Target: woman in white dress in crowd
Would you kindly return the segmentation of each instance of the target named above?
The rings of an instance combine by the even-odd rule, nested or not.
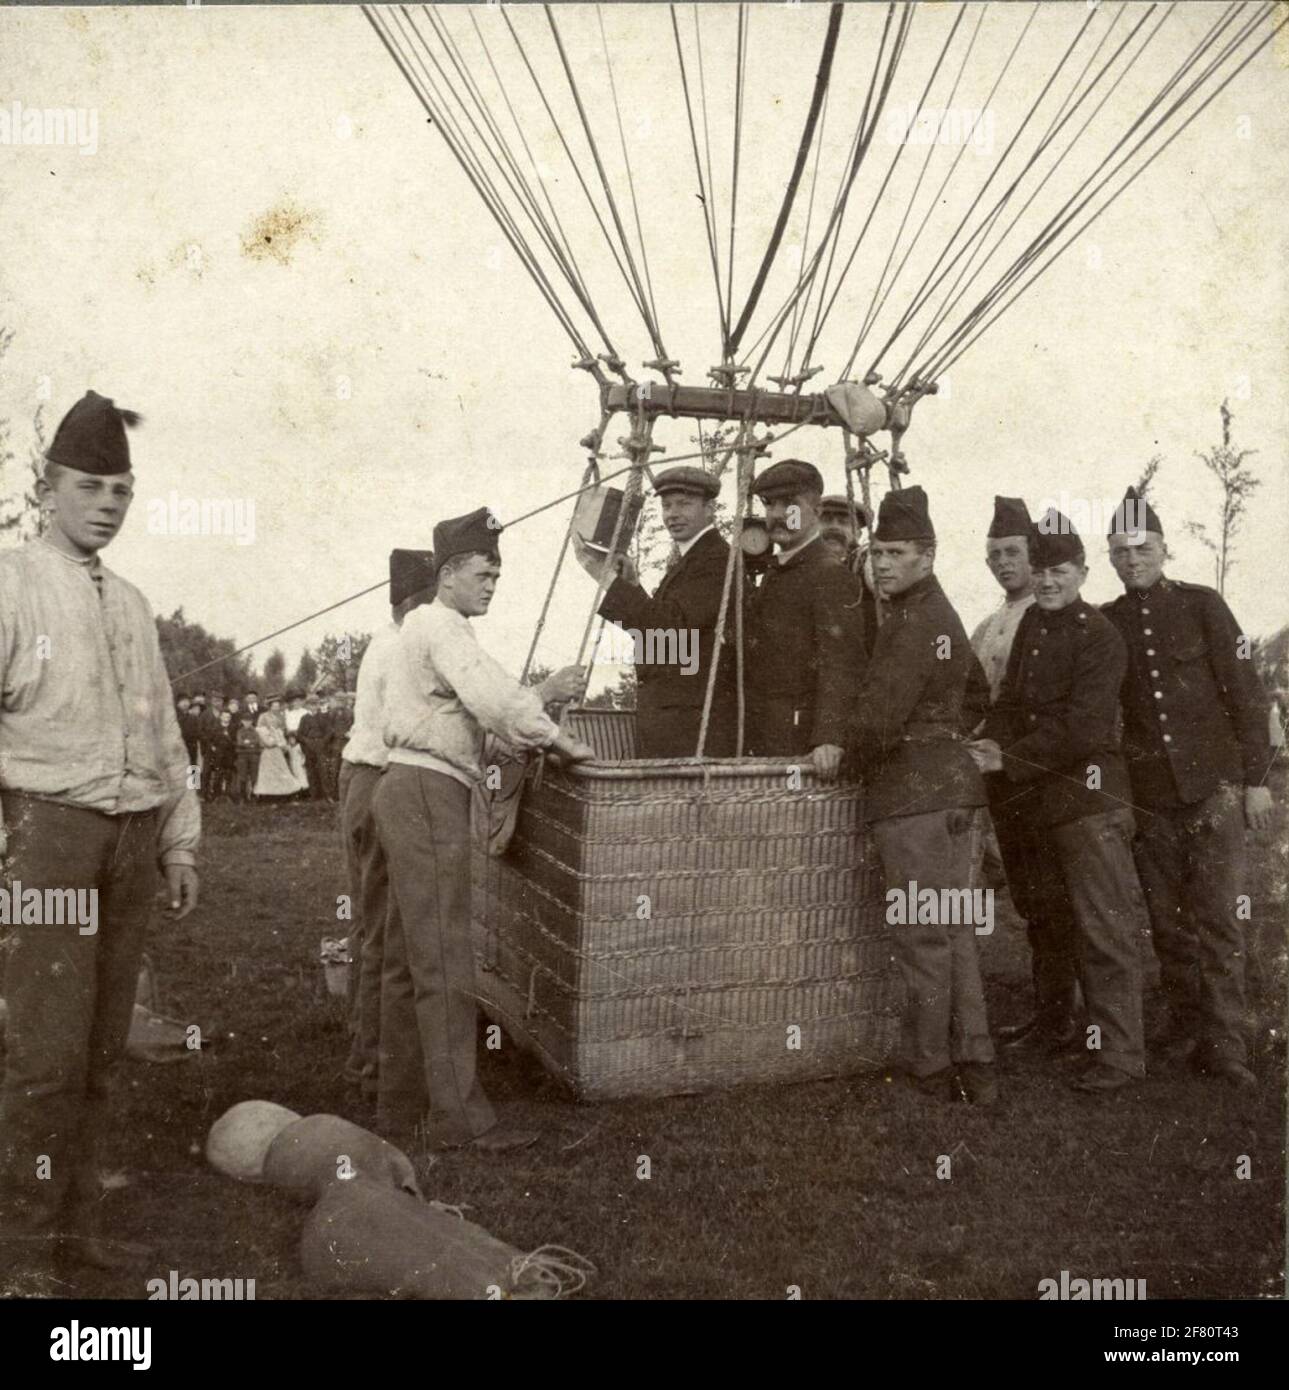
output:
[[[294,795],[300,790],[300,784],[291,769],[288,757],[287,742],[281,697],[271,697],[268,702],[268,708],[260,715],[256,725],[256,731],[261,747],[258,773],[253,794],[258,798],[282,798]]]

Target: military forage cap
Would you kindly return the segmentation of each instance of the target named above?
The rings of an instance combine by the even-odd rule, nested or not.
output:
[[[823,495],[823,479],[817,468],[808,462],[802,460],[788,459],[775,463],[765,470],[754,482],[751,489],[753,494],[765,500],[778,496],[812,493]]]
[[[1038,521],[1031,545],[1031,566],[1036,569],[1050,568],[1068,562],[1083,563],[1086,557],[1082,541],[1070,520],[1055,508],[1049,508]]]
[[[46,455],[48,461],[86,473],[98,475],[115,475],[130,472],[131,464],[125,426],[137,425],[142,418],[134,412],[117,408],[111,400],[90,389],[68,412],[60,423]]]
[[[1145,532],[1154,532],[1162,536],[1163,532],[1162,524],[1148,501],[1141,497],[1135,487],[1130,486],[1112,518],[1108,535],[1126,535],[1132,543],[1139,544],[1146,539]]]
[[[452,556],[476,551],[488,554],[499,560],[499,533],[502,528],[489,508],[482,507],[469,514],[441,522],[435,526],[433,533],[433,551],[439,568]]]
[[[877,541],[900,541],[909,540],[934,541],[936,537],[929,513],[927,496],[919,485],[901,489],[893,489],[885,494],[879,507],[878,524],[872,538]]]
[[[416,593],[433,583],[435,559],[433,551],[422,550],[394,549],[389,555],[390,605],[397,606]]]
[[[995,495],[993,519],[986,535],[990,538],[999,538],[1013,536],[1027,536],[1031,534],[1034,524],[1023,499]]]
[[[657,475],[653,489],[654,496],[661,496],[668,492],[681,491],[714,499],[720,493],[720,481],[698,466],[682,465],[668,469]]]

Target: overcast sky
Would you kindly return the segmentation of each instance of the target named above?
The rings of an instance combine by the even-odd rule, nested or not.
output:
[[[358,9],[337,7],[173,8],[0,10],[0,136],[21,109],[79,108],[84,147],[0,143],[5,250],[0,259],[0,322],[16,330],[0,389],[21,452],[43,395],[51,424],[90,386],[148,417],[133,439],[138,502],[107,561],[142,587],[159,613],[177,608],[240,644],[383,578],[391,546],[429,546],[434,521],[488,503],[505,521],[576,485],[584,460],[577,441],[598,419],[596,394],[555,322]],[[1153,453],[1165,456],[1153,493],[1182,577],[1212,583],[1212,562],[1182,523],[1215,520],[1220,493],[1193,454],[1219,440],[1222,398],[1262,480],[1241,536],[1227,595],[1246,630],[1264,634],[1289,619],[1283,573],[1289,524],[1286,207],[1289,203],[1289,44],[1270,45],[1098,222],[951,371],[945,393],[920,405],[904,445],[941,537],[938,571],[969,627],[997,599],[981,558],[994,493],[1117,499]],[[663,338],[693,385],[720,356],[715,298],[667,7],[613,5],[604,14]],[[992,103],[983,102],[1031,8],[990,6],[953,103],[954,122],[978,112],[974,139],[858,361],[861,373],[1088,13],[1085,4],[1044,5]],[[826,6],[751,6],[734,283],[740,303],[769,235],[805,117],[827,17]],[[653,353],[495,9],[476,12],[612,339],[634,370]],[[1101,156],[1224,7],[1180,5],[1019,226],[1032,234]],[[517,668],[568,516],[557,508],[503,537],[503,586],[480,636]],[[824,386],[845,364],[927,150],[907,144],[816,354]],[[830,206],[867,85],[884,6],[847,6],[824,130],[814,228]],[[841,243],[847,250],[896,150],[893,116],[917,101],[957,10],[940,4],[919,11]],[[630,206],[594,8],[559,6],[561,30],[625,217]],[[728,236],[734,24],[732,7],[701,7],[721,251]],[[147,503],[171,498],[254,503],[255,539],[148,535]],[[540,657],[556,665],[574,657],[593,586],[577,569],[562,581]],[[388,612],[376,593],[281,639],[290,660],[328,631],[372,629]],[[753,333],[794,284],[811,185],[809,168]],[[523,6],[514,23],[574,131],[558,59],[538,8]],[[814,459],[832,489],[842,489],[841,439],[801,429],[774,452]],[[1105,3],[1043,110],[1044,128],[1119,8]],[[446,17],[483,89],[495,93],[466,13]],[[1097,535],[1087,596],[1102,601],[1117,591]],[[921,190],[926,204],[961,145],[937,145]],[[656,436],[673,454],[691,449],[692,426],[671,421]],[[978,15],[971,6],[941,79],[947,85]],[[1128,5],[1101,59],[1144,12]],[[679,10],[695,83],[692,13]]]

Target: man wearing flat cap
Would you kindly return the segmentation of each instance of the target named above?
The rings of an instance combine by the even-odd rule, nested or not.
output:
[[[701,468],[681,465],[659,473],[654,488],[666,527],[677,553],[652,598],[640,585],[632,562],[626,555],[616,558],[617,575],[603,596],[599,615],[635,633],[637,681],[637,755],[642,758],[687,758],[696,755],[704,705],[713,663],[717,661],[715,636],[730,548],[714,526],[719,482]],[[736,750],[736,665],[732,643],[725,643],[721,652],[703,752],[708,757],[733,757]],[[573,537],[578,560],[598,579],[600,560],[580,537]],[[733,632],[732,600],[727,630]]]
[[[764,470],[751,489],[764,505],[768,532],[777,550],[748,606],[745,670],[751,753],[771,757],[810,756],[815,771],[826,780],[837,776],[854,691],[865,663],[860,583],[855,576],[829,553],[821,538],[820,511],[824,485],[817,469],[807,461],[783,460]]]
[[[1073,954],[1074,924],[1063,882],[1052,870],[1050,851],[1041,829],[1038,782],[1014,783],[997,774],[986,778],[992,822],[1013,905],[1024,920],[1031,954],[1034,999],[1031,1017],[1021,1023],[997,1030],[1000,1043],[1011,1052],[1062,1051],[1078,1039],[1074,1010],[1077,987]],[[990,704],[998,701],[1019,622],[1035,602],[1030,555],[1035,527],[1023,499],[996,495],[993,516],[986,537],[986,565],[1003,591],[1001,604],[976,628],[971,640],[989,686]]]
[[[984,712],[984,681],[961,622],[934,574],[936,539],[924,490],[911,487],[889,492],[882,500],[872,545],[873,575],[887,608],[866,670],[852,699],[846,744],[864,781],[864,814],[882,862],[887,893],[914,895],[928,888],[940,895],[973,891],[986,797],[982,781],[965,741]],[[998,1095],[976,943],[976,922],[970,919],[923,921],[921,912],[908,911],[890,917],[895,955],[906,986],[901,1053],[904,1072],[917,1090],[940,1099],[992,1103]]]
[[[392,1139],[404,1140],[419,1126],[435,1148],[468,1145],[499,1152],[531,1143],[538,1137],[501,1126],[477,1076],[475,963],[471,933],[471,794],[486,775],[481,761],[485,731],[517,749],[549,748],[574,761],[594,756],[590,747],[562,733],[542,706],[579,697],[585,681],[579,666],[557,671],[538,689],[524,688],[480,649],[469,620],[487,614],[500,574],[499,525],[486,507],[435,526],[436,599],[405,617],[385,684],[384,735],[390,759],[373,798],[373,811],[388,867],[399,928],[386,931],[378,1073],[377,1125]]]
[[[840,494],[829,494],[822,498],[820,512],[821,538],[834,557],[860,580],[862,597],[863,634],[866,653],[871,654],[878,624],[874,589],[868,547],[861,543],[862,532],[869,527],[870,520],[862,504]]]
[[[1127,664],[1125,645],[1111,622],[1079,596],[1087,571],[1083,543],[1066,517],[1051,508],[1037,524],[1031,550],[1036,599],[1018,626],[1001,692],[986,721],[984,738],[972,746],[981,767],[1017,787],[1036,785],[1036,819],[1059,867],[1075,924],[1075,956],[1089,1024],[1086,1035],[1087,1067],[1073,1085],[1088,1093],[1110,1093],[1145,1075],[1139,943],[1145,926],[1143,901],[1130,850],[1135,821],[1117,729],[1119,694]]]
[[[389,757],[384,738],[386,686],[402,623],[411,611],[433,601],[435,593],[434,558],[432,551],[395,549],[389,555],[391,622],[372,636],[360,662],[352,726],[341,757],[339,777],[340,817],[353,915],[350,930],[350,1022],[352,1045],[345,1072],[368,1099],[376,1097],[384,941],[388,931],[402,929],[388,920],[397,911],[390,894],[387,862],[372,811],[372,800]]]
[[[44,536],[0,555],[0,802],[4,808],[0,847],[6,877],[41,895],[40,922],[8,925],[3,943],[8,1014],[0,1123],[0,1291],[23,1283],[40,1292],[58,1251],[65,1261],[107,1269],[139,1267],[150,1252],[100,1235],[100,1147],[111,1115],[111,1084],[123,1056],[158,870],[165,878],[172,919],[184,918],[196,904],[200,813],[195,776],[177,722],[152,612],[141,592],[103,565],[99,554],[119,532],[131,502],[133,478],[126,429],[139,419],[91,390],[58,426],[37,490],[47,523]],[[68,897],[90,905],[89,921],[67,908]]]
[[[1251,891],[1245,829],[1264,830],[1271,824],[1271,794],[1264,781],[1269,763],[1267,728],[1268,697],[1252,659],[1252,645],[1215,589],[1164,577],[1165,551],[1162,524],[1151,506],[1130,487],[1109,528],[1110,560],[1126,591],[1103,610],[1128,646],[1129,662],[1122,693],[1125,751],[1138,822],[1136,858],[1147,901],[1169,1019],[1162,1042],[1171,1060],[1185,1060],[1240,1088],[1251,1088],[1256,1080],[1249,1069],[1244,966],[1246,948],[1238,904]]]

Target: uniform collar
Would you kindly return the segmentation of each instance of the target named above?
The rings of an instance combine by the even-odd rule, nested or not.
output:
[[[1156,597],[1161,593],[1169,592],[1172,587],[1171,582],[1162,573],[1160,577],[1149,589],[1130,591],[1132,596],[1140,603]]]
[[[934,571],[900,592],[883,601],[893,606],[902,606],[910,602],[919,602],[928,595],[940,589]]]
[[[1035,603],[1032,611],[1040,622],[1048,626],[1055,626],[1080,619],[1085,621],[1088,606],[1081,596],[1059,610],[1047,610]]]

